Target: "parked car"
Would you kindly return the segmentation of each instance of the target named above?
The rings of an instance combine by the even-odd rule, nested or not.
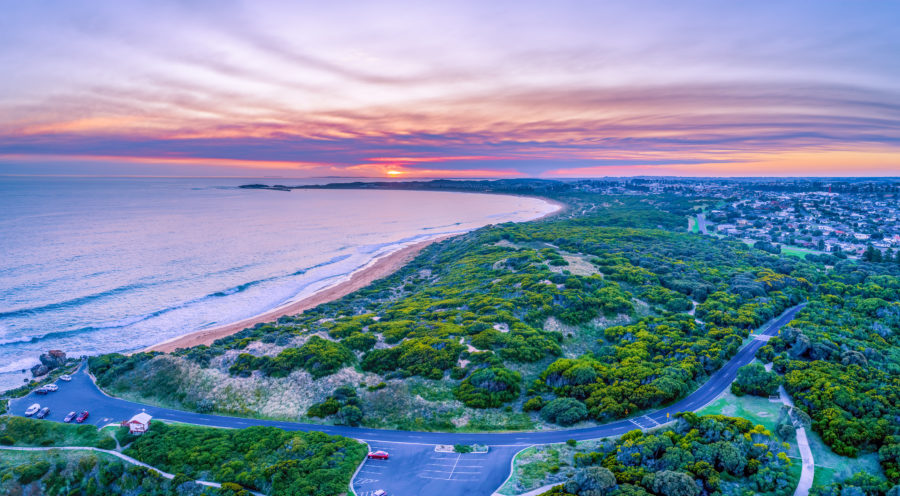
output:
[[[25,414],[27,416],[31,416],[38,412],[41,408],[39,404],[35,403],[30,406],[26,409]]]
[[[379,489],[373,492],[373,496],[387,496],[387,492],[386,491],[382,489]]]
[[[387,452],[378,450],[380,451],[370,452],[368,454],[368,458],[371,459],[377,459],[386,460],[389,458],[389,454]]]
[[[67,382],[72,380],[72,379],[71,375],[66,374],[60,376],[59,379]]]
[[[34,416],[39,419],[43,419],[48,415],[50,411],[49,407],[44,407]]]
[[[84,410],[75,419],[77,423],[82,423],[88,418],[89,414],[88,410]]]
[[[76,412],[72,411],[73,412],[69,412],[64,418],[64,422],[68,423],[72,421],[76,416]]]

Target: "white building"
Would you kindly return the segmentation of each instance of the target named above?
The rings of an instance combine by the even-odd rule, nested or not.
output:
[[[148,414],[143,412],[134,416],[128,421],[124,422],[123,424],[128,426],[130,434],[134,434],[138,435],[142,434],[148,430],[150,425],[151,418],[153,417]]]

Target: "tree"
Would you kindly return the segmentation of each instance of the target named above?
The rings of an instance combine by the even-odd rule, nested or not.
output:
[[[737,376],[731,387],[731,391],[738,396],[749,394],[757,396],[768,396],[776,394],[778,389],[782,382],[781,377],[773,372],[766,371],[764,366],[758,363],[753,363],[738,369]]]
[[[359,424],[363,417],[363,412],[356,406],[348,405],[341,408],[338,412],[338,424],[344,425],[355,426]]]
[[[607,468],[598,466],[590,466],[583,470],[577,472],[575,476],[565,484],[565,488],[566,492],[580,496],[603,496],[611,493],[616,484],[616,479],[613,473]]]
[[[582,420],[587,417],[588,412],[586,406],[581,402],[572,398],[556,398],[545,405],[541,410],[541,416],[544,420],[562,425],[571,425]]]
[[[520,392],[521,376],[518,372],[512,371],[502,367],[490,367],[477,370],[464,380],[454,391],[456,398],[464,402],[467,406],[475,408],[495,408],[518,397]]]
[[[656,493],[662,496],[696,496],[700,493],[700,489],[691,477],[684,473],[666,470],[655,473],[654,475],[651,489]]]

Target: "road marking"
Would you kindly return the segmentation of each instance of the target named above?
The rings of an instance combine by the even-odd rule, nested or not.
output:
[[[448,475],[448,480],[452,477],[458,463],[459,459],[461,455],[457,455],[457,457],[454,463],[453,469],[452,467],[449,477]]]
[[[653,423],[654,425],[659,426],[660,424],[649,416],[646,415],[641,418],[646,419]]]

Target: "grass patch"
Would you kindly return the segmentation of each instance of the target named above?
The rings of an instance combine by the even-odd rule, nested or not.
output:
[[[840,482],[856,473],[861,472],[884,477],[883,471],[880,466],[877,453],[867,453],[854,458],[847,457],[836,454],[824,443],[819,435],[807,428],[807,435],[815,464],[814,487],[827,485],[834,482]]]
[[[801,258],[805,258],[808,254],[818,254],[825,253],[820,251],[801,248],[795,247],[790,247],[782,245],[781,249],[781,253],[785,255],[790,255],[797,256]]]
[[[0,443],[10,446],[31,446],[40,447],[63,446],[83,446],[108,448],[107,442],[108,435],[99,431],[92,425],[75,425],[18,417],[0,417]]]
[[[712,403],[697,412],[698,415],[722,415],[745,418],[763,426],[773,433],[781,412],[782,404],[771,402],[766,398],[747,395],[740,397],[734,395],[729,391],[728,390]]]

